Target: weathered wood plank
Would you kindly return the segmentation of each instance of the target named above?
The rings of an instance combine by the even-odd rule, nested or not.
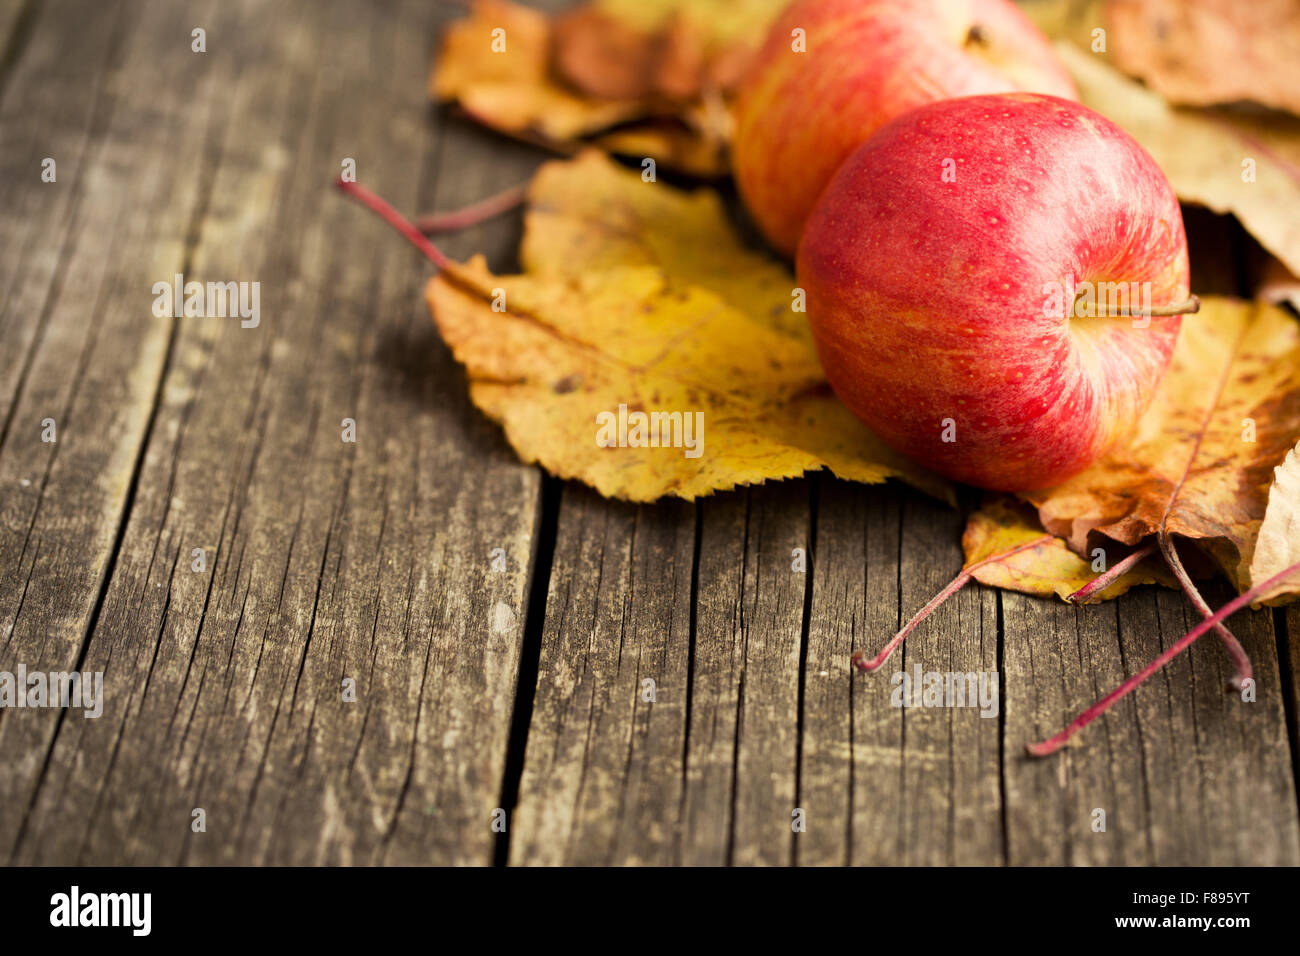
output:
[[[39,0],[0,0],[0,91],[13,67],[23,53],[26,40],[40,7]]]
[[[499,798],[537,513],[539,474],[513,460],[498,432],[469,407],[462,378],[431,328],[420,292],[429,267],[373,219],[328,190],[345,156],[356,159],[359,175],[404,208],[415,209],[422,168],[435,158],[424,89],[428,44],[444,11],[413,0],[369,7],[365,17],[343,1],[251,4],[238,26],[240,69],[231,96],[231,122],[211,149],[221,157],[208,214],[200,224],[190,270],[197,276],[263,281],[262,322],[253,330],[226,319],[181,322],[127,527],[85,667],[105,669],[109,693],[102,720],[65,721],[17,859],[41,862],[488,863],[493,851],[492,815]],[[440,205],[470,201],[465,179],[438,176]],[[207,832],[191,831],[193,809],[205,809]],[[190,569],[194,547],[206,548],[206,570]],[[345,417],[356,421],[356,444],[342,440]],[[355,680],[356,702],[343,699],[344,679]],[[516,176],[504,163],[483,178]],[[508,223],[496,234],[502,247],[513,241]]]
[[[1256,660],[1257,701],[1225,696],[1226,663],[1212,638],[1200,644],[1049,762],[1020,755],[1196,622],[1181,595],[1145,588],[1111,605],[1081,609],[970,586],[931,617],[878,674],[851,673],[850,652],[879,646],[961,567],[959,514],[897,487],[862,488],[821,475],[701,501],[630,507],[569,484],[561,496],[535,682],[517,688],[541,500],[539,471],[521,465],[465,396],[464,378],[430,326],[419,289],[430,268],[374,221],[327,190],[344,156],[356,158],[360,177],[405,209],[454,208],[523,180],[544,156],[426,108],[426,51],[440,21],[460,11],[408,0],[358,7],[344,0],[178,5],[156,2],[23,4],[0,0],[0,41],[19,28],[0,96],[0,667],[105,670],[108,692],[102,719],[46,711],[0,712],[0,835],[0,858],[22,863],[487,863],[501,847],[491,818],[515,798],[506,769],[512,711],[531,712],[508,848],[510,863],[649,864],[1300,863],[1294,775],[1300,611],[1240,615],[1231,623]],[[152,318],[150,286],[182,269],[197,279],[262,281],[262,321]],[[892,675],[921,671],[1001,673],[1001,723],[970,708],[894,708]],[[1238,263],[1218,219],[1189,214],[1200,291],[1234,289]],[[494,268],[513,268],[517,213],[439,241],[455,257],[485,250]],[[43,156],[58,157],[59,183],[39,183]],[[58,420],[59,445],[40,442],[39,421]],[[208,54],[189,51],[190,29],[208,29]],[[808,548],[808,573],[792,569],[792,549]],[[356,419],[357,443],[341,441],[341,419]],[[1107,810],[1107,833],[1091,831],[1093,808]],[[206,810],[206,833],[190,830],[194,807]]]
[[[793,548],[808,548],[807,483],[800,481],[732,493],[702,502],[692,643],[691,612],[695,509],[675,501],[638,509],[598,499],[585,489],[566,490],[560,514],[533,713],[511,848],[511,863],[790,863],[796,778],[799,674],[805,574],[791,570]],[[644,699],[646,677],[654,680],[654,703]]]
[[[518,805],[511,827],[510,862],[514,864],[671,864],[681,855],[677,822],[683,784],[682,762],[689,695],[689,661],[696,508],[682,501],[644,507],[604,500],[586,488],[572,485],[564,490],[558,521],[532,715]]]
[[[1007,682],[1006,777],[1009,859],[1013,863],[1169,865],[1294,864],[1300,857],[1294,787],[1271,612],[1238,614],[1228,621],[1254,662],[1257,700],[1249,704],[1225,690],[1231,669],[1222,648],[1213,639],[1201,641],[1079,735],[1078,744],[1045,761],[1023,757],[1023,745],[1050,735],[1185,633],[1199,618],[1181,593],[1143,588],[1108,605],[1079,608],[1009,593],[1003,596]],[[1093,830],[1096,810],[1105,811],[1105,832]],[[1226,600],[1226,594],[1209,592],[1212,605]]]
[[[807,572],[792,569],[794,548],[810,549],[809,485],[803,480],[767,485],[704,502],[698,573],[690,730],[683,815],[683,862],[690,864],[790,865],[792,858],[799,723],[799,679]]]
[[[205,136],[231,74],[221,57],[206,61],[190,51],[189,28],[197,12],[217,29],[233,21],[229,10],[211,3],[187,12],[165,2],[129,6],[57,0],[41,7],[24,51],[7,78],[0,122],[5,131],[0,267],[5,291],[0,332],[0,410],[4,415],[0,464],[0,668],[60,671],[76,667],[109,564],[167,354],[173,321],[153,318],[151,283],[178,270],[184,260],[188,225],[203,200],[202,180],[208,167]],[[0,713],[0,803],[12,810],[0,815],[0,854],[8,859],[22,832],[57,727],[64,723],[64,711],[44,709]],[[175,87],[200,61],[208,64],[203,77],[184,85],[188,95],[159,99],[157,90]],[[40,158],[56,158],[57,181],[42,183]]]
[[[808,813],[808,832],[797,839],[799,864],[994,864],[1002,861],[998,714],[983,717],[978,707],[898,707],[896,674],[903,672],[973,673],[991,681],[998,670],[997,594],[972,584],[934,612],[875,674],[850,674],[852,650],[877,650],[961,568],[960,517],[954,510],[893,485],[866,489],[828,478],[823,482],[817,517],[817,548],[808,648],[800,802]]]

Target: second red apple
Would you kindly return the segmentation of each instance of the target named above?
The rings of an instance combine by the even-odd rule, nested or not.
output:
[[[796,0],[774,24],[740,94],[732,149],[735,176],[746,205],[772,245],[792,257],[805,220],[819,194],[841,162],[879,127],[914,107],[949,97],[1019,90],[1076,98],[1076,88],[1041,32],[1007,0]]]

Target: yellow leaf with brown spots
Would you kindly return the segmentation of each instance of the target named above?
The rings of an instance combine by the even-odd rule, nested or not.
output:
[[[1132,546],[1161,531],[1193,540],[1220,565],[1240,591],[1251,586],[1250,563],[1277,467],[1300,437],[1300,325],[1284,311],[1268,304],[1206,297],[1198,314],[1186,316],[1170,367],[1133,437],[1072,479],[1054,488],[1020,495],[1036,506],[1043,528],[1066,539],[1075,553],[1086,554],[1091,534]]]
[[[555,475],[585,481],[607,496],[646,502],[668,494],[691,498],[740,485],[796,476],[825,466],[850,481],[879,482],[893,476],[951,502],[952,486],[889,449],[844,408],[825,383],[809,330],[800,314],[791,315],[793,278],[781,263],[742,248],[731,235],[717,196],[705,191],[690,194],[649,182],[593,151],[573,161],[547,163],[532,183],[522,251],[523,275],[493,276],[481,258],[452,266],[430,281],[426,294],[436,324],[457,359],[466,367],[473,402],[498,423],[522,460],[539,462]]]
[[[1112,547],[1110,552],[1084,559],[1072,551],[1062,539],[1045,533],[1032,509],[1009,498],[994,498],[969,516],[962,540],[966,567],[971,569],[972,576],[982,584],[1042,596],[1057,595],[1064,600],[1088,584],[1108,567],[1123,557],[1124,549]],[[1082,603],[1093,603],[1118,597],[1136,585],[1156,583],[1175,588],[1175,581],[1157,557],[1140,562]],[[1104,566],[1095,571],[1093,567],[1099,557]]]

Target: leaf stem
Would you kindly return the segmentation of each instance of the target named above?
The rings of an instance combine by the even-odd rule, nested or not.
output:
[[[475,203],[450,212],[427,214],[416,219],[414,225],[422,234],[431,235],[456,231],[478,224],[517,207],[525,201],[527,194],[527,184],[520,184]]]
[[[1127,680],[1115,690],[1083,712],[1062,731],[1045,741],[1027,745],[1026,750],[1030,755],[1040,757],[1049,755],[1060,749],[1069,739],[1142,683],[1152,674],[1158,670],[1193,643],[1203,634],[1229,616],[1267,592],[1272,586],[1300,570],[1300,561],[1237,597],[1199,623],[1137,674]]]
[[[439,250],[408,220],[399,213],[383,199],[359,183],[340,178],[334,183],[340,190],[358,201],[383,219],[417,248],[439,269],[447,269],[452,262]]]
[[[962,569],[945,588],[937,594],[919,611],[908,622],[886,645],[874,659],[866,660],[864,651],[855,651],[851,659],[854,666],[863,671],[870,672],[878,669],[914,629],[939,606],[968,583],[976,570],[983,566],[1006,558],[1051,540],[1054,536],[1047,534],[998,554],[992,555]]]
[[[1088,603],[1093,596],[1103,591],[1112,583],[1155,551],[1155,544],[1149,543],[1126,557],[1076,591],[1065,598],[1067,602],[1077,604]]]
[[[1184,592],[1203,617],[1209,618],[1213,613],[1186,571],[1168,534],[1162,530],[1158,535],[1159,545],[1167,563]],[[1215,624],[1215,629],[1233,662],[1234,668],[1234,675],[1230,682],[1232,688],[1239,691],[1245,686],[1245,682],[1251,679],[1253,672],[1252,665],[1248,655],[1238,640],[1224,624]]]

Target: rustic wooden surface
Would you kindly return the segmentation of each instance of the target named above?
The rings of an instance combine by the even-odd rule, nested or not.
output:
[[[16,863],[268,863],[1105,864],[1300,863],[1295,776],[1300,612],[1257,612],[1232,619],[1257,668],[1259,700],[1249,705],[1223,693],[1228,664],[1213,640],[1202,641],[1052,760],[1025,759],[1022,744],[1050,733],[1177,638],[1195,619],[1180,595],[1143,588],[1110,605],[1082,608],[969,586],[908,639],[897,666],[1003,674],[998,720],[964,709],[896,710],[887,677],[850,674],[850,651],[879,645],[961,567],[959,514],[900,487],[857,487],[823,475],[687,503],[629,506],[524,467],[466,399],[463,376],[433,332],[420,295],[428,264],[328,186],[348,156],[362,179],[406,211],[455,208],[522,180],[546,157],[426,104],[425,78],[434,37],[458,5],[346,0],[0,0],[0,670],[104,670],[107,701],[99,720],[55,710],[0,710],[0,860]],[[201,280],[261,281],[262,321],[154,318],[151,285],[179,272]],[[1240,287],[1242,233],[1226,221],[1192,212],[1193,255],[1203,292]],[[522,220],[516,213],[444,239],[454,257],[485,250],[494,268],[511,269]],[[57,183],[40,182],[42,158],[57,160]],[[207,30],[207,53],[190,51],[193,28]],[[808,550],[807,573],[791,570],[792,549]],[[341,419],[356,419],[356,444],[341,441]],[[41,441],[44,418],[57,420],[58,442]],[[1107,832],[1092,832],[1093,809],[1106,810]],[[206,810],[206,832],[191,830],[193,809]]]

